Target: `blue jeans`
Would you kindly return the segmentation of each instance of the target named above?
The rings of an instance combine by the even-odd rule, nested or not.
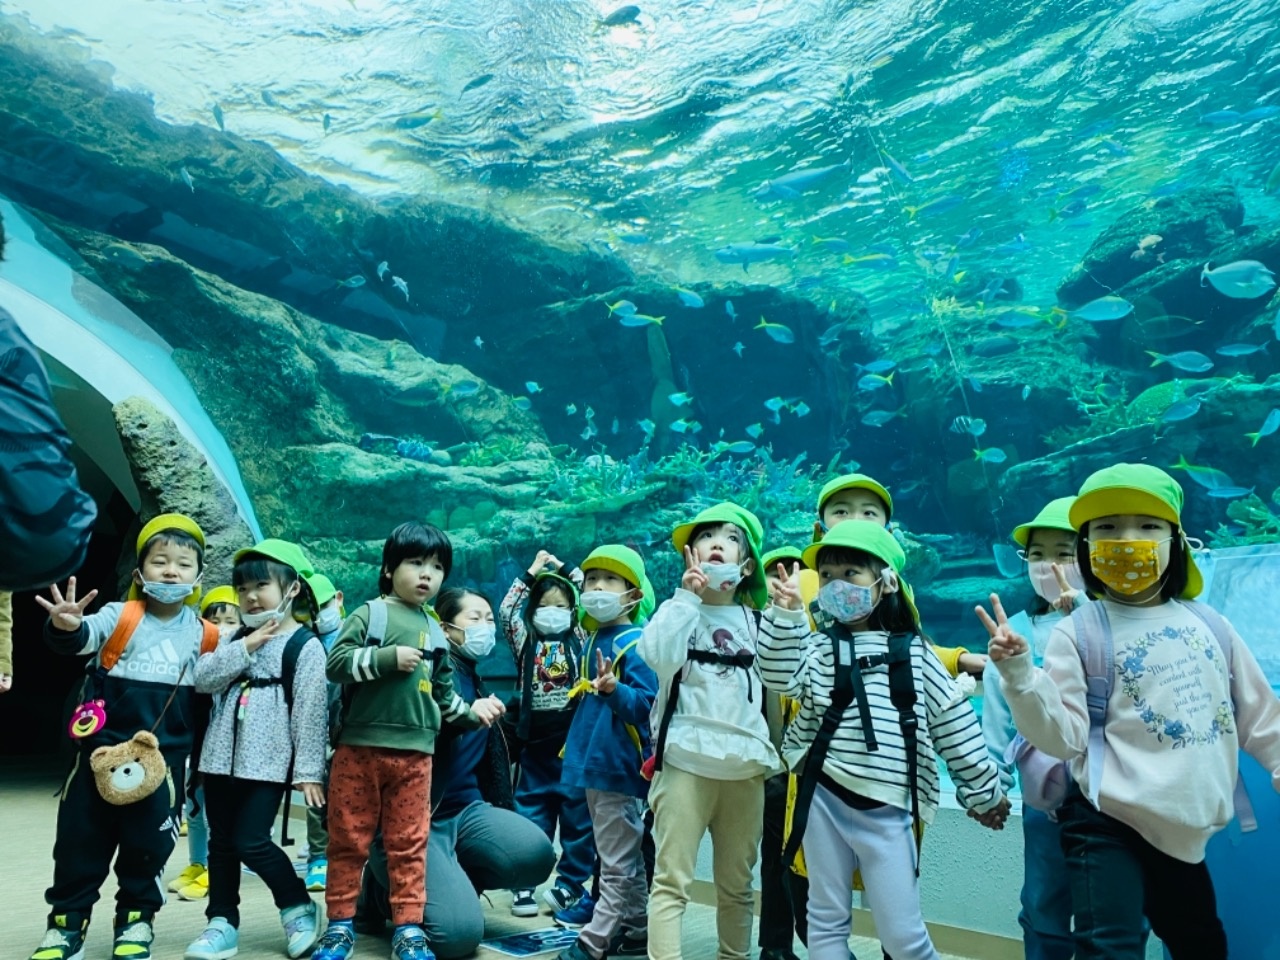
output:
[[[1023,930],[1026,960],[1071,960],[1076,951],[1072,933],[1072,911],[1071,890],[1066,861],[1062,851],[1059,824],[1040,811],[1024,806],[1022,817],[1024,840],[1024,883],[1021,894],[1022,909],[1018,919]]]
[[[189,863],[208,867],[208,844],[209,834],[207,818],[204,808],[204,792],[202,786],[197,786],[187,799],[185,810],[188,827],[188,841]]]
[[[562,762],[559,756],[559,745],[527,745],[521,753],[519,778],[513,793],[516,812],[538,825],[550,840],[554,839],[558,823],[562,851],[557,868],[558,880],[578,893],[583,893],[594,869],[596,853],[591,819],[584,789],[561,785],[560,778]]]

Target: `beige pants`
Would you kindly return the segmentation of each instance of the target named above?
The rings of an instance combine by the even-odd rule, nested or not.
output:
[[[699,845],[708,828],[711,833],[713,852],[713,873],[717,899],[718,960],[749,960],[754,906],[752,871],[758,856],[762,830],[764,795],[764,776],[734,781],[709,779],[666,765],[655,777],[648,797],[655,817],[656,867],[649,903],[649,960],[680,960],[682,919],[690,896]]]

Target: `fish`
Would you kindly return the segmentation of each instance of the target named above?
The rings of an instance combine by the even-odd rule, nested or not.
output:
[[[192,193],[195,193],[193,177],[185,166],[182,166],[179,172],[180,178],[184,184],[188,186]]]
[[[998,277],[991,280],[980,293],[978,299],[985,304],[990,302],[996,298],[1003,290],[1005,282],[1005,278]]]
[[[416,129],[427,125],[436,120],[442,119],[444,114],[441,108],[437,107],[433,109],[428,108],[399,117],[394,121],[393,125],[396,129],[407,130]]]
[[[740,342],[735,342],[732,348],[739,358],[741,358],[745,349],[744,345]]]
[[[1175,402],[1169,406],[1161,417],[1161,421],[1165,423],[1173,423],[1187,420],[1195,416],[1201,410],[1202,402],[1199,398],[1190,398]]]
[[[1241,121],[1250,123],[1271,118],[1280,114],[1280,106],[1269,104],[1256,107],[1242,114]]]
[[[846,327],[846,321],[840,321],[828,327],[818,339],[818,345],[823,348],[828,347],[837,342]]]
[[[860,422],[867,426],[880,428],[889,423],[898,416],[902,415],[903,411],[872,410],[863,416]]]
[[[534,395],[542,391],[542,389],[536,381],[527,381],[525,384],[527,392]]]
[[[471,380],[460,380],[445,389],[447,393],[452,393],[459,397],[469,397],[474,396],[480,392],[481,386],[478,382]]]
[[[1276,287],[1275,275],[1265,264],[1255,260],[1243,260],[1230,263],[1211,270],[1208,262],[1204,266],[1201,277],[1201,287],[1205,286],[1206,280],[1225,296],[1236,299],[1253,299],[1268,293]]]
[[[481,87],[487,84],[494,79],[494,74],[490,73],[486,73],[478,76],[467,82],[461,90],[459,96]]]
[[[979,228],[975,226],[956,238],[956,247],[962,249],[970,246],[978,240],[983,235],[983,231]]]
[[[763,434],[764,429],[761,423],[758,422],[745,428],[745,433],[754,439],[758,439]]]
[[[1192,373],[1203,373],[1213,368],[1213,361],[1205,355],[1196,351],[1187,350],[1170,355],[1161,354],[1155,351],[1144,351],[1155,359],[1150,366],[1154,367],[1166,362],[1177,369]]]
[[[881,150],[881,156],[889,170],[902,182],[906,184],[910,184],[915,182],[914,178],[911,176],[903,164],[898,161],[885,151]]]
[[[912,358],[898,367],[898,371],[907,374],[922,372],[936,367],[936,361],[932,357],[924,356]]]
[[[330,130],[332,122],[332,118],[330,114],[326,112],[322,118],[322,125],[323,129],[326,133]]]
[[[812,241],[814,245],[819,247],[824,250],[837,253],[845,253],[851,249],[851,245],[847,240],[837,237],[831,237],[825,238],[814,236]]]
[[[849,175],[852,171],[852,158],[841,163],[822,167],[791,171],[776,178],[766,181],[755,191],[754,196],[758,199],[776,198],[785,199],[797,199],[806,191],[814,189],[842,174]]]
[[[641,10],[638,5],[625,5],[617,8],[602,19],[601,23],[605,26],[621,26],[636,22]]]
[[[706,306],[703,298],[693,291],[675,287],[675,291],[684,306],[697,309]]]
[[[1070,315],[1077,318],[1091,322],[1105,322],[1121,319],[1133,312],[1134,308],[1132,303],[1118,296],[1109,295],[1094,300],[1074,311]]]
[[[1049,215],[1049,221],[1053,222],[1058,219],[1070,219],[1078,217],[1085,213],[1088,207],[1083,199],[1076,198],[1063,205],[1063,207],[1051,209]]]
[[[388,262],[384,260],[377,265],[376,272],[380,281],[384,280],[385,276],[389,271],[389,266]]]
[[[791,408],[791,412],[798,418],[806,416],[811,412],[810,408],[805,402],[801,401]]]
[[[1025,238],[1024,234],[1018,233],[1011,241],[1001,244],[994,248],[992,252],[997,256],[1002,257],[1006,257],[1031,250],[1033,245]]]
[[[584,415],[586,419],[590,420],[594,418],[595,413],[591,406],[588,405],[584,411]]]
[[[775,413],[794,402],[794,400],[790,401],[779,396],[764,401],[765,408]]]
[[[392,281],[393,287],[401,292],[404,296],[407,304],[410,298],[409,288],[406,281],[399,277],[392,275]]]
[[[860,390],[867,391],[873,391],[891,385],[895,374],[892,372],[885,376],[873,373],[866,374],[859,379],[857,385]]]
[[[846,265],[854,265],[865,268],[884,270],[896,269],[900,264],[894,257],[884,253],[873,253],[856,257],[846,254],[842,262]]]
[[[1115,384],[1103,381],[1097,385],[1094,392],[1105,401],[1113,402],[1121,400],[1124,396],[1124,390]]]
[[[998,336],[985,339],[974,344],[972,349],[975,356],[989,358],[1011,353],[1018,349],[1019,341],[1007,336]]]
[[[477,335],[473,341],[474,345],[479,349],[483,349],[485,343],[480,335]]]
[[[1032,390],[1031,385],[1024,385],[1021,395],[1022,400],[1025,401],[1030,397]]]
[[[1245,434],[1245,436],[1251,439],[1251,446],[1256,446],[1261,438],[1275,434],[1280,427],[1280,408],[1273,408],[1267,415],[1258,431]]]
[[[1217,355],[1229,357],[1240,357],[1249,356],[1267,349],[1268,344],[1229,343],[1221,346],[1214,350]]]
[[[1006,462],[1007,458],[1007,454],[1001,449],[996,447],[981,449],[983,448],[974,448],[975,460],[993,464],[998,464]]]
[[[624,299],[619,301],[612,305],[608,305],[609,315],[616,313],[623,315],[634,315],[637,311],[637,307],[633,302]]]
[[[741,264],[745,273],[751,263],[767,262],[782,257],[795,257],[795,251],[790,248],[775,244],[759,244],[752,242],[729,243],[713,252],[718,261],[725,264]]]
[[[723,449],[730,453],[742,455],[749,454],[755,451],[756,444],[747,440],[743,440],[727,444]]]
[[[651,419],[645,419],[637,421],[637,425],[648,438],[652,438],[655,434],[656,424]]]
[[[790,328],[782,324],[768,323],[762,315],[760,323],[752,329],[763,330],[776,342],[786,345],[795,343],[795,334]]]
[[[216,123],[220,131],[225,132],[224,114],[219,104],[215,103],[212,108],[212,113]]]
[[[580,436],[584,440],[588,440],[597,435],[598,431],[594,423],[588,422]]]
[[[1233,485],[1227,486],[1215,487],[1206,491],[1207,496],[1220,499],[1233,499],[1248,496],[1253,494],[1255,488],[1245,488]]]
[[[568,416],[572,416],[577,413],[577,408],[575,403],[566,404],[565,413]]]
[[[867,364],[861,365],[861,369],[865,372],[881,374],[885,374],[897,368],[897,362],[890,359],[879,359]]]
[[[661,325],[666,316],[658,317],[636,313],[620,314],[619,319],[620,324],[626,327],[642,327],[650,325]]]
[[[1233,125],[1241,122],[1243,116],[1240,112],[1229,109],[1223,109],[1204,114],[1199,118],[1199,122],[1203,125],[1212,126],[1218,126]]]
[[[354,289],[364,286],[366,283],[366,277],[359,275],[354,275],[344,280],[338,281],[338,286]]]
[[[737,316],[736,310],[732,301],[733,300],[725,300],[725,312],[732,322],[736,322]]]
[[[1191,479],[1199,485],[1207,489],[1214,489],[1219,487],[1234,486],[1234,481],[1224,472],[1216,468],[1200,465],[1194,465],[1187,462],[1184,456],[1180,454],[1178,464],[1170,465],[1169,469],[1177,469],[1185,471]]]
[[[974,418],[966,415],[956,416],[949,428],[951,432],[959,434],[967,434],[976,438],[981,436],[986,432],[987,426],[986,422],[979,418]]]
[[[684,406],[691,405],[694,398],[687,392],[673,393],[668,396],[669,402],[676,406]]]
[[[691,433],[695,434],[701,430],[701,426],[696,420],[680,419],[670,424],[670,429],[675,432],[680,434]]]
[[[513,399],[512,404],[518,409],[526,412],[531,410],[532,406],[532,402],[529,397],[521,396]]]
[[[917,207],[909,205],[905,207],[910,219],[914,220],[921,216],[927,216],[945,213],[964,203],[965,198],[959,195],[947,195],[929,201]]]

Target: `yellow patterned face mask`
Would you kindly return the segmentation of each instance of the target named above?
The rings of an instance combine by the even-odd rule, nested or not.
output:
[[[1162,540],[1089,540],[1091,571],[1107,588],[1122,596],[1132,596],[1145,592],[1159,582],[1162,573],[1159,560],[1159,546],[1173,538]]]

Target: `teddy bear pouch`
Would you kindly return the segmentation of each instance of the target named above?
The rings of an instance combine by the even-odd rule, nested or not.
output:
[[[166,780],[168,769],[157,739],[152,732],[140,731],[128,741],[95,749],[90,757],[90,766],[98,792],[109,803],[116,805],[127,805],[149,797]]]

